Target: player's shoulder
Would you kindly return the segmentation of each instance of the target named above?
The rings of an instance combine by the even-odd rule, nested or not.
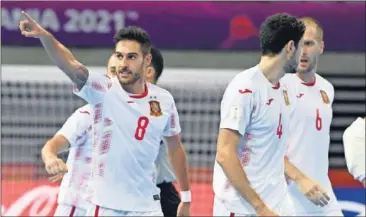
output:
[[[239,73],[232,79],[228,86],[228,88],[244,88],[252,90],[259,86],[257,85],[256,84],[256,78],[259,72],[258,66],[254,66]]]
[[[359,120],[359,118],[358,118],[354,121],[344,130],[343,135],[343,139],[346,139],[353,135],[356,128],[358,124]],[[345,144],[346,146],[346,143]]]
[[[365,118],[359,117],[351,123],[346,129],[345,131],[363,130],[365,129]]]
[[[332,84],[326,79],[320,75],[319,74],[315,74],[316,78],[317,85],[320,87],[326,88],[327,89],[334,90],[334,88]]]
[[[83,106],[77,109],[76,108],[75,114],[84,115],[91,115],[92,110],[92,106],[89,104],[87,104]]]
[[[298,80],[298,79],[295,73],[287,73],[280,79],[280,83],[282,84],[286,84],[293,83],[294,80]]]
[[[91,125],[92,123],[93,117],[92,119],[93,113],[93,109],[92,105],[88,104],[87,104],[83,106],[75,110],[75,111],[72,116],[73,116],[73,120],[81,124],[80,126],[84,126],[87,127]]]
[[[172,95],[169,91],[164,88],[161,87],[154,84],[148,83],[149,95],[154,96],[159,96],[159,98],[164,100],[173,101],[174,99]]]

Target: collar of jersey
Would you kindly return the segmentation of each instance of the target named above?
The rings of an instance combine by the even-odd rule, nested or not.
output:
[[[295,76],[301,81],[301,85],[302,83],[303,85],[311,87],[311,86],[315,86],[316,80],[316,76],[314,73],[314,77],[313,81],[309,82],[303,82],[300,77],[296,74]]]
[[[280,82],[279,82],[275,85],[274,85],[267,79],[263,73],[259,68],[259,63],[257,66],[256,64],[256,69],[259,73],[262,78],[263,79],[264,79],[266,83],[272,87],[272,89],[277,90],[279,89],[281,85],[280,86]]]
[[[146,82],[144,84],[144,89],[145,89],[143,93],[139,94],[129,94],[129,97],[136,99],[140,99],[146,97],[148,94],[148,86]]]

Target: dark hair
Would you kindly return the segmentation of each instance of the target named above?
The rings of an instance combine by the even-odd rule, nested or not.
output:
[[[294,16],[286,13],[280,13],[271,16],[267,18],[265,22],[261,25],[260,32],[260,43],[262,55],[274,55],[279,54],[287,43],[292,40],[294,42],[296,49],[298,46],[298,44],[302,37],[305,31],[305,26],[303,22],[299,20]]]
[[[154,77],[156,82],[157,82],[162,73],[162,72],[164,68],[164,60],[162,55],[160,51],[155,47],[151,47],[151,51],[150,52],[152,56],[151,66],[156,70],[155,71]]]
[[[137,42],[140,44],[142,51],[143,54],[145,55],[149,53],[150,53],[151,45],[150,39],[148,33],[143,29],[139,27],[134,26],[130,26],[120,30],[115,34],[114,39],[115,44],[122,40],[132,40]]]

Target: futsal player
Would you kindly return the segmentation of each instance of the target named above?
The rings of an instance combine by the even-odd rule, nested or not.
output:
[[[306,29],[304,36],[299,65],[295,74],[287,74],[281,81],[288,90],[295,102],[294,108],[290,117],[290,132],[285,162],[285,167],[286,175],[292,180],[289,185],[289,189],[290,195],[295,205],[296,215],[307,216],[305,215],[318,216],[343,216],[341,209],[334,194],[330,180],[328,176],[329,164],[330,127],[332,119],[332,106],[334,98],[334,87],[330,82],[317,73],[317,68],[320,56],[324,51],[323,30],[320,24],[315,19],[308,17],[300,19],[304,22]]]
[[[289,131],[289,117],[292,106],[286,90],[282,86],[279,81],[286,73],[293,72],[297,67],[300,54],[305,27],[302,21],[291,15],[281,13],[268,17],[260,27],[260,36],[261,58],[259,64],[238,74],[229,84],[224,94],[221,104],[221,119],[217,145],[217,151],[214,172],[213,184],[215,196],[214,203],[214,216],[282,216],[291,215],[294,211],[292,202],[289,196],[284,173],[284,165],[285,147]]]
[[[150,48],[151,44],[148,34],[142,29],[137,27],[127,27],[117,32],[115,38],[115,55],[117,59],[117,69],[116,76],[111,78],[91,72],[82,64],[75,59],[69,50],[60,44],[54,37],[27,14],[22,12],[25,17],[20,23],[21,34],[27,37],[35,37],[40,39],[49,56],[56,64],[75,84],[75,93],[93,106],[94,121],[93,128],[94,132],[91,182],[87,185],[94,190],[90,201],[95,206],[87,211],[87,215],[102,216],[129,216],[133,215],[148,216],[162,216],[159,191],[154,180],[155,161],[160,147],[161,137],[165,138],[173,168],[182,192],[182,199],[177,212],[177,216],[190,216],[190,190],[185,152],[179,136],[180,131],[179,118],[173,97],[169,92],[145,81],[142,75],[143,71],[151,62]]]
[[[42,149],[42,159],[45,164],[45,167],[48,173],[56,176],[51,177],[51,181],[56,181],[62,179],[58,196],[58,205],[56,210],[54,216],[86,216],[86,211],[90,208],[91,204],[87,201],[88,193],[87,185],[90,178],[92,150],[93,136],[92,126],[93,122],[92,113],[92,108],[89,104],[77,109],[67,120],[59,131],[49,140],[45,144]],[[109,58],[107,69],[108,76],[114,76],[115,72],[114,55]],[[69,148],[67,163],[63,162],[63,160],[57,157],[57,153],[66,148]]]

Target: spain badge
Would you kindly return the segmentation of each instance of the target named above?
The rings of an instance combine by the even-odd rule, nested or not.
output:
[[[330,102],[329,98],[326,92],[322,90],[320,90],[320,93],[324,104],[329,104]]]
[[[286,106],[289,106],[290,104],[289,98],[288,95],[287,90],[283,90],[284,101]]]
[[[162,115],[162,113],[161,109],[160,104],[159,102],[155,100],[151,100],[150,102],[149,100],[150,110],[150,115],[156,117],[158,117]]]

